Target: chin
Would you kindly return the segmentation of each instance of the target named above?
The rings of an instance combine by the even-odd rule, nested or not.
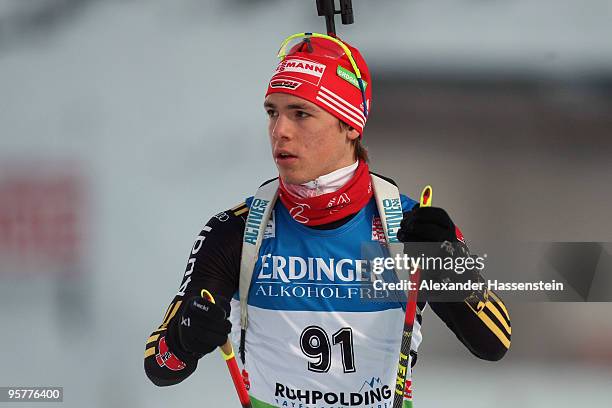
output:
[[[289,176],[282,176],[281,174],[281,177],[284,183],[287,184],[301,184],[305,182],[298,178],[296,178]]]
[[[311,180],[303,176],[297,175],[299,174],[294,174],[283,172],[279,172],[279,175],[285,184],[301,184],[309,181]]]

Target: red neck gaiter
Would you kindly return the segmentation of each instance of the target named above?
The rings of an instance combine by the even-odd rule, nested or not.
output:
[[[371,180],[368,164],[361,160],[353,176],[342,188],[334,192],[306,198],[297,197],[288,191],[280,178],[279,197],[281,201],[288,210],[290,214],[297,222],[310,226],[315,226],[330,223],[339,220],[357,212],[363,208],[369,201],[373,195]]]

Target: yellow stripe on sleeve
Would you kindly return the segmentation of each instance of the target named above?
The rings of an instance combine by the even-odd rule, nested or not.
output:
[[[174,317],[177,312],[179,308],[182,303],[182,301],[178,301],[170,314],[164,322],[161,327],[166,328],[166,327],[170,320]]]
[[[248,211],[249,209],[250,208],[246,207],[242,209],[234,212],[235,215],[238,216]]]
[[[155,354],[155,347],[151,347],[146,349],[144,354],[144,358],[146,358]]]
[[[493,298],[503,311],[505,314],[508,321],[510,321],[510,317],[508,312],[505,306],[501,300],[494,292],[490,291],[488,291],[489,295]]]
[[[146,344],[148,344],[157,340],[160,336],[160,334],[153,334],[155,335],[151,335],[147,340]]]
[[[496,336],[504,346],[508,349],[510,348],[510,341],[506,335],[501,331],[499,327],[495,325],[491,319],[483,312],[476,314],[485,324]]]
[[[162,322],[165,322],[167,317],[170,312],[171,309],[173,305],[172,302],[168,307],[166,311],[162,320]]]
[[[506,319],[504,319],[499,311],[491,302],[487,302],[485,306],[492,313],[493,313],[498,320],[505,329],[507,333],[511,335],[511,327],[507,324]]]

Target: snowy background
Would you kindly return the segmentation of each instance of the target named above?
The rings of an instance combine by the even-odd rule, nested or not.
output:
[[[165,407],[175,405],[226,407],[238,405],[221,360],[216,354],[202,360],[197,372],[177,387],[157,388],[146,379],[142,366],[145,339],[158,324],[179,284],[193,240],[210,216],[238,203],[276,173],[268,147],[262,100],[281,40],[297,31],[323,31],[323,20],[315,16],[314,1],[246,0],[0,0],[0,385],[64,385],[65,407]],[[374,170],[396,179],[406,194],[415,196],[426,183],[436,187],[436,204],[447,208],[469,240],[612,241],[609,212],[612,199],[612,3],[606,0],[422,1],[353,1],[356,25],[337,27],[340,35],[360,48],[373,70],[373,112],[365,134]],[[414,389],[417,406],[522,407],[604,406],[612,396],[612,324],[610,303],[508,303],[513,325],[513,347],[501,363],[488,363],[474,359],[431,312],[426,313]],[[65,180],[76,199],[62,202],[58,180]],[[38,217],[53,217],[52,228],[41,227]]]

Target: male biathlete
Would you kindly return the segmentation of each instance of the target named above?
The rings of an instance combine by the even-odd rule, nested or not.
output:
[[[301,34],[282,44],[281,61],[269,82],[264,103],[268,118],[268,132],[273,157],[280,176],[263,184],[256,196],[210,218],[193,245],[182,282],[161,323],[146,342],[144,365],[148,378],[159,387],[180,383],[197,369],[198,360],[226,342],[231,331],[248,375],[250,400],[254,407],[390,407],[393,397],[404,316],[403,302],[379,299],[367,284],[370,279],[362,252],[364,243],[386,241],[443,243],[447,257],[467,253],[464,239],[446,212],[438,207],[422,207],[405,195],[399,196],[401,228],[387,231],[376,197],[378,183],[394,184],[390,179],[370,173],[362,136],[371,105],[372,81],[365,61],[357,49],[338,39],[322,35]],[[511,332],[508,311],[498,296],[485,289],[465,292],[460,300],[450,302],[420,297],[412,338],[411,365],[415,364],[421,338],[422,310],[428,305],[475,357],[493,361],[503,358],[510,345]],[[461,274],[430,270],[430,277],[447,283],[479,278],[479,272]],[[202,296],[202,288],[214,295],[215,304]],[[244,256],[247,245],[255,256]],[[246,274],[246,286],[238,290]],[[269,194],[272,200],[259,198]]]

